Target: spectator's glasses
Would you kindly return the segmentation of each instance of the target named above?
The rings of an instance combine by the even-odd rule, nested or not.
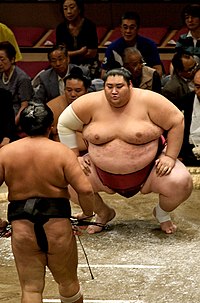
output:
[[[195,65],[186,71],[184,71],[185,73],[192,74],[196,72],[199,67],[199,65],[197,62]]]

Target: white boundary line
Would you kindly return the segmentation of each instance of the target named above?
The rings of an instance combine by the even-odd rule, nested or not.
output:
[[[84,300],[84,303],[144,303],[144,301],[138,300]],[[43,302],[46,303],[59,303],[62,302],[58,299],[43,299]]]
[[[93,268],[113,268],[136,269],[155,269],[164,268],[164,266],[154,265],[148,265],[126,264],[95,264],[94,265],[90,264],[90,267]],[[78,267],[83,268],[88,267],[88,265],[86,264],[79,264]]]

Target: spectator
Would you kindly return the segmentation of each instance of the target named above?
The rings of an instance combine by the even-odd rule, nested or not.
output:
[[[14,34],[11,29],[6,26],[5,24],[1,23],[0,24],[0,42],[7,41],[9,41],[14,47],[16,51],[16,58],[15,60],[16,62],[22,60],[22,55],[19,48],[18,44],[14,35]]]
[[[15,124],[19,127],[19,120],[20,112],[27,106],[33,95],[33,91],[30,77],[22,70],[17,66],[15,64],[16,51],[13,45],[9,41],[0,42],[0,87],[5,89],[11,92],[12,94],[13,107],[15,112]]]
[[[15,139],[15,117],[12,102],[12,96],[10,92],[4,89],[0,88],[0,148],[9,143]]]
[[[73,67],[69,75],[65,78],[65,90],[64,94],[57,97],[48,102],[47,104],[53,112],[54,116],[53,127],[51,132],[51,136],[54,141],[60,141],[58,135],[57,127],[58,119],[63,110],[76,99],[80,96],[86,94],[91,84],[91,80],[83,74],[82,70],[78,67]],[[78,148],[80,149],[78,150],[84,150],[86,149],[85,144],[81,143],[82,148]],[[80,143],[79,146],[80,147]]]
[[[159,75],[156,70],[150,67],[148,67],[144,61],[142,56],[139,50],[134,47],[130,47],[125,49],[123,56],[123,64],[125,68],[131,72],[132,76],[132,83],[134,87],[138,87],[139,88],[152,90],[158,93],[161,93],[161,80]]]
[[[156,69],[156,70],[161,77],[162,73],[162,67],[161,62],[156,44],[152,40],[142,36],[138,34],[140,26],[140,16],[135,12],[127,12],[122,15],[121,22],[121,29],[122,37],[119,38],[111,43],[106,50],[105,55],[102,66],[102,77],[106,71],[117,67],[121,67],[123,65],[122,58],[123,53],[125,48],[130,47],[136,47],[141,53],[147,65],[151,67]]]
[[[186,26],[188,30],[188,33],[184,34],[181,35],[178,40],[175,48],[177,52],[179,49],[183,49],[190,52],[198,61],[199,63],[200,57],[200,4],[189,4],[184,7],[184,8],[181,14],[182,20],[183,22]]]
[[[64,79],[70,72],[70,71],[75,65],[69,63],[69,58],[68,51],[65,45],[56,45],[51,48],[48,53],[48,59],[50,63],[51,67],[48,69],[43,71],[32,81],[35,92],[34,97],[34,101],[39,102],[46,103],[56,97],[64,94]],[[83,67],[84,74],[89,76],[89,70],[85,67]]]
[[[184,96],[181,101],[181,105],[180,109],[183,110],[185,123],[184,136],[182,148],[180,153],[180,157],[185,165],[192,166],[200,166],[200,69],[198,69],[195,74],[194,79],[194,91]],[[195,154],[193,154],[196,153],[196,157]]]
[[[193,81],[194,75],[199,65],[198,64],[192,55],[186,51],[182,50],[179,50],[179,52],[175,53],[172,59],[173,73],[171,77],[167,83],[164,86],[162,90],[162,94],[172,102],[179,108],[180,108],[180,101],[182,97],[189,93],[189,92],[194,90],[194,86]]]
[[[65,43],[69,51],[70,62],[74,64],[84,66],[88,66],[90,71],[90,75],[92,79],[100,77],[100,65],[98,57],[98,38],[96,29],[96,25],[90,20],[84,16],[84,0],[63,0],[62,3],[62,9],[65,21],[58,25],[56,29],[56,40],[57,44]]]

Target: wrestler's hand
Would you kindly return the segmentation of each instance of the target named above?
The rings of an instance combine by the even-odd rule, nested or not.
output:
[[[170,175],[168,174],[170,174],[172,170],[175,165],[175,159],[172,159],[171,157],[164,155],[162,155],[158,158],[160,159],[156,159],[155,164],[156,168],[156,172],[158,176]]]
[[[84,157],[78,157],[78,160],[80,165],[82,169],[86,176],[87,174],[87,176],[91,173],[90,166],[90,159],[86,156]]]

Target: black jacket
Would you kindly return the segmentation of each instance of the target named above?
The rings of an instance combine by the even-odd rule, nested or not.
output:
[[[13,106],[12,98],[12,94],[8,91],[4,89],[0,88],[0,143],[4,137],[8,137],[12,142],[15,138],[15,116]]]

